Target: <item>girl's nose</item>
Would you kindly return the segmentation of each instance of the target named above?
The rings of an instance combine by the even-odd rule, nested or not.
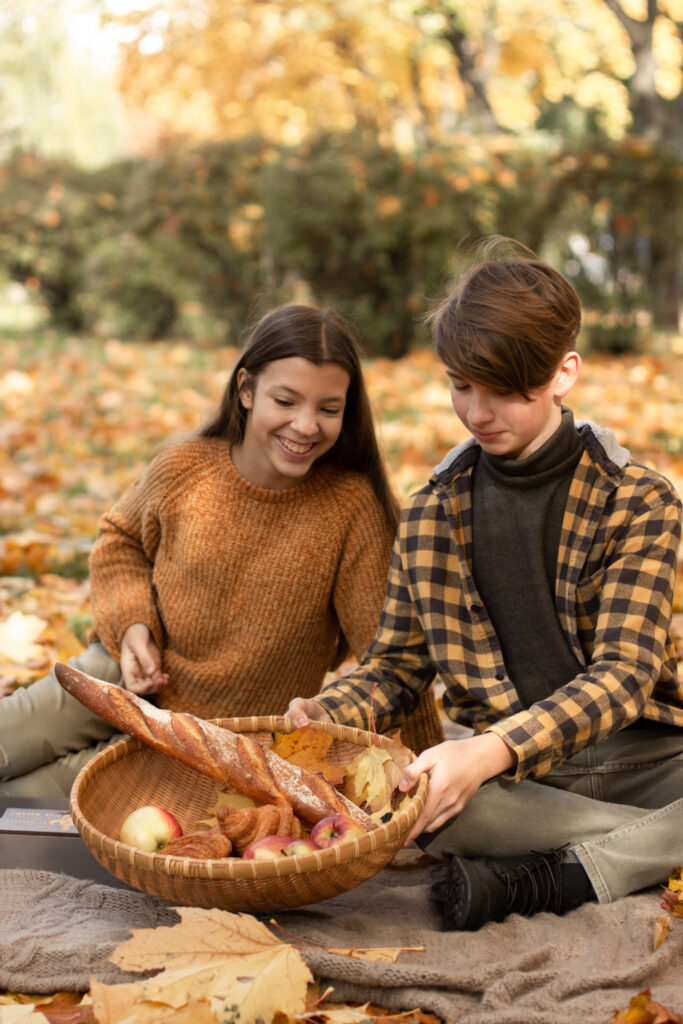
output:
[[[317,418],[312,410],[300,409],[297,414],[292,424],[297,433],[306,437],[317,434],[318,430]]]

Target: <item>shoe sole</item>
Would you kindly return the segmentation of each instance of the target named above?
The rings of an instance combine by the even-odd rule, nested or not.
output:
[[[488,888],[482,885],[479,874],[470,861],[456,857],[449,863],[448,891],[449,901],[444,913],[444,928],[448,930],[467,931],[477,931],[492,919],[491,914],[490,894]]]

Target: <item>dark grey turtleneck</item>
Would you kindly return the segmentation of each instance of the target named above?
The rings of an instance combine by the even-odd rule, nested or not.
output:
[[[474,470],[473,487],[473,575],[502,647],[505,665],[525,708],[546,697],[583,670],[561,631],[554,600],[554,590],[561,525],[572,478],[582,452],[582,445],[570,410],[563,408],[561,426],[540,449],[521,460],[489,455],[482,451]]]

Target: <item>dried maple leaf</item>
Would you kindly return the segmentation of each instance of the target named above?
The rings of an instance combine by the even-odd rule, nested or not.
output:
[[[670,932],[670,926],[671,922],[669,916],[665,917],[659,917],[655,919],[654,936],[654,948],[655,950],[659,948],[667,938]]]
[[[678,918],[683,918],[683,868],[678,868],[668,880],[667,888],[663,893],[661,907],[669,913]]]
[[[273,742],[270,749],[289,762],[303,768],[323,775],[326,780],[335,786],[341,786],[347,773],[345,767],[333,763],[326,757],[334,738],[313,725],[309,725],[285,734],[275,733]]]
[[[349,765],[346,783],[343,790],[345,795],[356,804],[365,808],[371,813],[382,812],[386,809],[391,809],[391,799],[395,786],[391,781],[395,776],[391,754],[386,748],[373,745],[362,752]]]
[[[123,969],[136,971],[163,968],[155,977],[120,986],[104,986],[94,982],[91,991],[95,1016],[99,1024],[148,1024],[161,1020],[178,1021],[182,1019],[198,1024],[211,1023],[239,1015],[240,1024],[251,1024],[259,1019],[270,1022],[278,1012],[292,1018],[305,1010],[307,989],[313,978],[297,950],[279,941],[267,928],[252,916],[198,908],[178,908],[182,923],[175,926],[135,930],[132,938],[115,950],[109,958]]]

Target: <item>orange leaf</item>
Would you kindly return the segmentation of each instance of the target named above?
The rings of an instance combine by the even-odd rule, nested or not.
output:
[[[287,734],[276,734],[270,749],[289,762],[310,771],[322,774],[327,781],[336,786],[343,784],[346,772],[343,766],[334,764],[328,760],[327,755],[333,740],[331,735],[309,725]]]
[[[651,999],[650,990],[646,988],[632,999],[627,1010],[616,1012],[611,1024],[682,1024],[681,1019],[678,1015],[661,1004]]]
[[[655,919],[654,938],[654,948],[655,950],[659,948],[667,938],[670,932],[670,918],[668,917],[659,917]]]

